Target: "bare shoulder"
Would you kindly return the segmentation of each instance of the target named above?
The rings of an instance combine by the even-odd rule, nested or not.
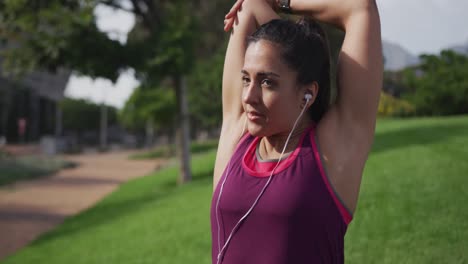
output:
[[[225,119],[223,121],[218,146],[215,163],[214,169],[213,182],[213,189],[214,191],[220,178],[224,170],[233,154],[238,143],[241,138],[246,132],[243,133],[245,123],[246,119],[245,115],[241,115],[241,116],[237,118]]]
[[[331,107],[318,124],[316,129],[317,138],[324,164],[325,169],[333,187],[348,208],[354,213],[356,206],[364,167],[368,157],[372,144],[373,136],[367,132],[372,128],[362,127],[350,119],[340,115],[336,107]]]

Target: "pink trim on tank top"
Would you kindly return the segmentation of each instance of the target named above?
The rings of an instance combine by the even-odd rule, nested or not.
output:
[[[257,136],[250,144],[242,159],[242,166],[246,171],[250,175],[256,177],[269,177],[271,173],[271,170],[265,170],[264,171],[265,167],[258,171],[251,168],[256,168],[255,163],[257,159],[255,153],[256,147],[261,138]],[[282,160],[275,171],[274,175],[282,171],[292,164],[292,163],[298,155],[302,147],[303,141],[305,137],[309,132],[312,128],[312,126],[307,129],[302,135],[297,147],[286,159]],[[273,161],[274,165],[272,169],[276,166],[277,161]]]
[[[275,174],[276,174],[287,168],[295,159],[298,155],[300,151],[306,134],[309,134],[314,156],[322,179],[326,186],[326,187],[338,209],[346,225],[347,225],[352,221],[353,217],[340,200],[331,184],[323,166],[321,158],[315,140],[315,133],[316,124],[312,124],[310,128],[305,131],[301,137],[300,141],[294,152],[290,154],[287,158],[282,161],[276,170]],[[260,139],[258,136],[250,144],[242,159],[242,166],[251,176],[260,177],[269,177],[272,169],[276,166],[277,161],[267,161],[259,162],[256,157],[256,147]],[[247,133],[239,142],[243,142],[250,133]]]
[[[276,165],[277,161],[261,161],[261,162],[254,158],[253,161],[254,165],[255,166],[250,168],[255,168],[255,171],[263,173],[272,171]]]
[[[336,205],[339,211],[342,216],[344,221],[347,225],[351,222],[352,218],[352,216],[345,207],[337,196],[325,172],[315,140],[315,130],[314,128],[310,134],[310,138],[313,149],[314,155],[322,178],[326,186]]]

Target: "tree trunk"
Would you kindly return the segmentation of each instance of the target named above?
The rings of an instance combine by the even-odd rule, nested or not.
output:
[[[146,119],[145,132],[145,147],[149,149],[150,148],[153,146],[154,132],[154,123],[152,119],[150,117],[147,121]]]
[[[174,80],[178,111],[177,128],[176,136],[177,138],[176,142],[177,142],[176,146],[180,164],[180,174],[178,180],[177,179],[178,184],[182,184],[191,181],[192,177],[191,175],[190,154],[190,145],[189,118],[187,98],[186,90],[186,80],[185,76],[175,76]]]
[[[107,106],[103,103],[101,103],[101,107],[100,124],[100,151],[106,151],[107,149]]]

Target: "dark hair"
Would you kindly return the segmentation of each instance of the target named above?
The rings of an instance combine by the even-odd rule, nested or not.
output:
[[[315,21],[309,18],[303,17],[296,22],[284,19],[275,19],[263,25],[247,39],[247,45],[262,40],[267,40],[277,44],[280,46],[282,57],[286,64],[298,73],[297,82],[301,85],[306,85],[316,81],[319,86],[319,92],[309,111],[312,120],[318,123],[329,107],[330,97],[330,54],[327,36],[321,26]]]

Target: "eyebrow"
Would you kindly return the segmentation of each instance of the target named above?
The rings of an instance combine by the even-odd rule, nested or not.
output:
[[[257,75],[264,76],[274,76],[279,77],[281,76],[273,72],[258,72]],[[241,73],[244,74],[249,75],[247,71],[245,70],[241,70]]]

